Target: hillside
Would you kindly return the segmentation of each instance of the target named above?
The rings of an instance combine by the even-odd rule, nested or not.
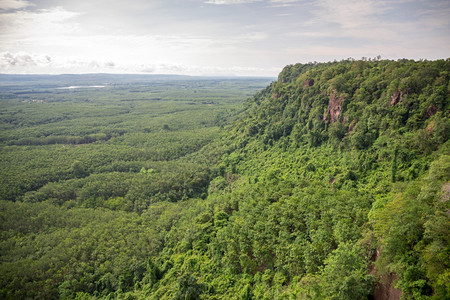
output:
[[[226,246],[221,262],[232,262],[231,269],[238,273],[250,274],[250,285],[256,298],[275,298],[285,294],[294,294],[301,298],[326,298],[347,299],[364,298],[373,294],[373,285],[379,287],[388,278],[395,277],[395,285],[407,297],[415,299],[431,298],[440,299],[448,297],[449,288],[448,229],[450,158],[448,139],[450,132],[449,111],[449,61],[419,62],[405,60],[396,62],[386,61],[345,61],[337,63],[286,66],[277,80],[250,100],[245,114],[230,130],[231,151],[222,157],[221,169],[224,178],[240,178],[229,187],[232,192],[222,192],[221,196],[231,200],[231,223],[217,234]]]
[[[113,124],[105,118],[103,132],[107,138],[97,138],[89,147],[98,151],[96,156],[76,146],[63,150],[58,143],[29,146],[26,128],[3,136],[2,164],[17,167],[12,173],[21,185],[12,181],[2,184],[1,225],[2,235],[0,296],[10,299],[32,297],[58,298],[161,299],[366,299],[393,291],[409,299],[444,299],[450,297],[449,245],[450,153],[450,103],[449,99],[450,61],[349,61],[291,65],[284,68],[277,80],[247,100],[243,110],[232,102],[222,108],[205,103],[203,108],[192,113],[190,104],[183,101],[183,111],[195,121],[178,124],[173,112],[178,107],[155,104],[171,116],[168,128],[146,126],[147,132],[135,129],[148,121],[140,109],[132,112],[139,120]],[[55,155],[67,155],[56,161],[64,179],[42,182],[42,172],[32,176],[20,164],[35,168],[32,158],[9,159],[18,151],[34,155],[49,148]],[[119,102],[105,109],[118,122],[128,110]],[[63,162],[78,156],[82,159],[66,169]],[[61,125],[61,135],[68,139],[71,130]],[[169,141],[165,137],[169,127],[177,130]],[[137,93],[144,99],[147,92],[141,88]],[[83,127],[87,136],[97,134]],[[204,116],[208,122],[197,124]],[[149,141],[159,139],[156,146]]]

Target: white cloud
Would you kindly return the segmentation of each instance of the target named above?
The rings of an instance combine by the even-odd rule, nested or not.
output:
[[[33,55],[25,53],[15,53],[5,52],[0,54],[0,70],[6,71],[17,68],[19,69],[25,67],[25,68],[29,67],[33,67],[41,65],[47,65],[51,64],[52,60],[49,56],[41,56]]]
[[[0,13],[0,25],[3,29],[0,33],[0,38],[4,40],[15,40],[30,37],[38,38],[44,36],[66,35],[72,33],[77,30],[79,24],[71,21],[74,18],[80,13],[68,11],[60,7],[53,7],[53,8],[34,11],[25,10],[11,11]]]
[[[390,1],[376,0],[316,0],[316,9],[312,11],[316,18],[309,25],[315,26],[317,30],[317,36],[321,36],[325,32],[329,33],[329,38],[347,39],[357,42],[359,47],[367,46],[372,47],[383,45],[382,49],[402,48],[402,53],[414,55],[420,51],[424,54],[428,51],[437,53],[437,50],[433,51],[433,47],[442,47],[449,49],[450,41],[441,30],[449,31],[450,21],[448,17],[450,10],[449,2],[441,1],[394,0]],[[306,32],[299,35],[306,36]],[[309,32],[314,34],[314,29]],[[322,28],[328,28],[327,32]]]
[[[420,20],[421,23],[426,26],[437,29],[443,29],[450,30],[450,7],[449,2],[441,2],[429,2],[430,7],[428,9],[424,9],[419,12],[414,17]]]
[[[291,7],[298,3],[303,2],[300,0],[270,0],[271,7],[277,7],[281,8],[286,7]]]
[[[30,1],[22,0],[0,0],[0,10],[13,10],[22,9],[30,6],[34,6],[34,4],[29,2]]]
[[[112,61],[103,61],[74,58],[52,57],[49,55],[43,54],[45,55],[21,52],[17,53],[3,52],[0,55],[0,73],[9,73],[13,74],[28,73],[69,73],[102,72],[115,72],[116,64]]]
[[[30,23],[21,23],[18,19],[8,36],[3,36],[3,40],[12,42],[0,44],[0,50],[16,53],[23,51],[30,53],[43,53],[52,57],[65,56],[71,57],[78,61],[114,61],[117,66],[135,64],[142,62],[163,62],[175,64],[195,65],[200,64],[209,65],[224,64],[232,62],[247,65],[241,56],[256,43],[260,44],[268,39],[269,35],[262,31],[255,31],[250,28],[243,28],[240,34],[216,37],[211,35],[168,34],[164,35],[152,34],[141,35],[119,34],[107,34],[85,33],[84,28],[77,28],[73,15],[69,14],[65,18],[65,22],[52,22],[51,17],[48,22],[40,23],[41,15],[31,14]]]
[[[275,3],[289,3],[300,2],[300,0],[270,0],[270,2]]]
[[[141,69],[140,68],[140,73],[167,74],[184,74],[196,76],[209,76],[207,75],[215,76],[219,75],[224,76],[273,76],[279,72],[281,68],[262,68],[254,67],[232,66],[227,67],[213,66],[184,65],[182,64],[157,64],[155,65],[143,65]],[[133,67],[137,70],[139,68]]]
[[[198,65],[167,63],[137,63],[133,64],[121,63],[117,63],[113,61],[93,60],[76,58],[54,57],[47,55],[41,55],[25,53],[16,53],[4,52],[0,54],[0,73],[19,74],[38,74],[42,73],[51,74],[74,73],[76,74],[85,73],[97,73],[101,72],[108,73],[141,73],[164,74],[207,75],[224,75],[261,76],[273,76],[279,72],[280,68],[264,68],[240,66],[230,66]]]
[[[235,38],[234,38],[230,41],[247,42],[254,42],[266,40],[269,38],[268,34],[264,32],[247,32],[249,33],[244,33]]]
[[[275,5],[276,6],[288,6],[296,2],[300,2],[300,0],[209,0],[205,1],[206,4],[225,5],[242,4],[260,2],[267,2]]]
[[[319,8],[315,11],[316,16],[320,17],[320,21],[325,21],[337,24],[344,29],[351,29],[365,27],[368,25],[373,25],[376,20],[376,16],[384,12],[388,9],[383,1],[365,0],[342,0],[338,1],[332,0],[317,0],[315,5]]]
[[[276,66],[273,76],[286,64],[298,62],[331,60],[349,57],[371,57],[380,54],[387,58],[404,57],[429,59],[448,56],[450,45],[449,0],[310,0],[177,0],[178,6],[167,0],[130,0],[126,3],[103,0],[81,1],[77,0],[49,1],[60,3],[61,7],[48,6],[48,1],[39,1],[39,7],[32,7],[33,0],[0,0],[0,72],[25,72],[36,73],[125,72],[132,73],[139,72],[201,74],[232,74],[266,74]]]
[[[241,4],[257,2],[262,1],[260,0],[209,0],[204,2],[207,4],[224,5]]]

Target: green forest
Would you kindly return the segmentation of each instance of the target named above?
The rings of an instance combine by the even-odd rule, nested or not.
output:
[[[422,61],[407,60],[349,59],[337,62],[287,65],[276,78],[226,78],[105,74],[45,76],[0,75],[0,299],[387,299],[450,299],[450,141],[450,60]]]

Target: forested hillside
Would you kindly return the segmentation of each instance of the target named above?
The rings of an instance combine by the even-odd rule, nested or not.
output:
[[[243,109],[236,99],[255,88],[255,81],[244,86],[234,83],[194,86],[185,82],[184,88],[160,86],[158,93],[143,87],[132,87],[107,95],[97,90],[101,105],[83,92],[72,94],[46,95],[47,103],[37,103],[39,94],[11,92],[2,96],[2,129],[0,154],[2,174],[1,195],[0,292],[1,298],[126,299],[366,299],[390,293],[409,299],[445,299],[450,297],[449,219],[450,203],[450,103],[449,98],[450,60],[428,61],[347,60],[339,62],[291,65],[284,68],[277,80],[248,99]],[[56,114],[37,113],[31,106],[52,104]],[[102,118],[97,118],[91,108],[101,111]],[[213,87],[220,87],[221,99]],[[163,99],[169,91],[172,98]]]
[[[419,62],[405,61],[345,61],[336,63],[287,66],[280,74],[278,80],[249,100],[247,112],[229,129],[230,151],[222,157],[221,170],[224,178],[239,178],[215,197],[223,204],[222,196],[230,202],[227,212],[230,216],[228,225],[217,233],[211,247],[216,250],[219,242],[220,266],[248,278],[248,286],[256,298],[276,298],[282,295],[294,295],[299,298],[356,299],[369,297],[391,278],[395,278],[393,283],[407,299],[449,298],[449,187],[450,163],[448,138],[450,133],[449,108],[449,61]]]

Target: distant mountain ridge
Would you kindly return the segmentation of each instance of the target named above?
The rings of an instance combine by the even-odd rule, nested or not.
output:
[[[110,81],[115,83],[134,82],[142,80],[143,81],[157,81],[180,80],[218,79],[253,78],[271,78],[269,77],[239,76],[192,76],[188,75],[166,74],[131,74],[97,73],[75,74],[10,74],[0,73],[0,83],[10,82],[42,80],[55,81],[64,81],[64,80],[84,83],[88,83],[92,81]]]

